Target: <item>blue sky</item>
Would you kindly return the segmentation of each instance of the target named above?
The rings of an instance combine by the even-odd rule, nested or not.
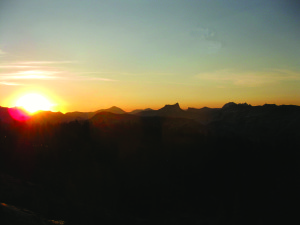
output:
[[[163,0],[159,1],[141,0],[98,1],[64,0],[57,1],[39,0],[3,0],[0,4],[0,95],[5,97],[0,102],[1,106],[11,106],[16,98],[28,92],[42,92],[52,98],[60,104],[62,109],[70,111],[75,110],[85,111],[117,105],[125,109],[152,107],[157,108],[167,104],[179,102],[182,107],[221,106],[229,101],[247,102],[254,105],[267,103],[286,104],[300,104],[300,95],[298,91],[300,86],[300,17],[297,12],[300,8],[300,2],[288,0],[257,0],[249,1],[219,0],[177,1]]]

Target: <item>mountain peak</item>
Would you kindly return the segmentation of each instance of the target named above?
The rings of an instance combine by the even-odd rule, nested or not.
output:
[[[239,111],[243,110],[241,111],[247,110],[252,107],[250,104],[244,103],[237,103],[239,104],[232,102],[228,102],[230,103],[226,103],[222,108],[222,110],[229,112]]]
[[[166,105],[162,108],[161,109],[161,110],[164,109],[181,110],[182,110],[179,105],[179,103],[176,103],[172,105]]]
[[[125,111],[118,107],[114,106],[111,107],[107,109],[102,109],[97,111],[96,113],[101,112],[110,112],[116,114],[122,114],[126,113]]]
[[[153,109],[149,108],[145,108],[147,109],[136,109],[130,112],[130,114],[137,114],[142,113],[148,111],[153,111]]]
[[[178,103],[171,105],[166,105],[162,108],[157,111],[160,113],[162,113],[162,115],[170,115],[177,116],[181,115],[180,116],[184,113],[185,113],[185,111],[181,109]]]

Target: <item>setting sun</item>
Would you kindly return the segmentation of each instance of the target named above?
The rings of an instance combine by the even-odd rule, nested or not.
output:
[[[18,99],[15,106],[17,107],[21,107],[23,108],[30,113],[34,113],[40,110],[47,111],[51,111],[53,104],[49,102],[46,98],[38,94],[32,93],[33,94],[29,94],[25,95]]]

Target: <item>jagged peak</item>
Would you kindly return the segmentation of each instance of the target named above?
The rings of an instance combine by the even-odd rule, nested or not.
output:
[[[229,108],[237,105],[235,102],[229,102],[225,104],[224,105],[222,108],[223,109]]]
[[[251,107],[251,105],[246,103],[238,103],[238,104],[234,102],[228,102],[230,103],[226,103],[222,108],[223,109],[233,108],[238,107]]]
[[[181,109],[178,102],[172,105],[168,105],[168,104],[163,107],[162,109],[167,108],[175,108],[173,109],[177,108],[175,109]]]

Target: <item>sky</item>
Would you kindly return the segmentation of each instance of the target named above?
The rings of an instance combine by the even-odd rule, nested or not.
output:
[[[40,93],[54,103],[56,111],[90,111],[117,106],[127,111],[146,108],[158,109],[167,104],[179,103],[182,108],[221,107],[228,102],[245,103],[254,105],[273,104],[289,104],[300,105],[300,13],[300,2],[295,0],[127,0],[0,0],[0,106],[13,107],[17,99],[28,93]]]

